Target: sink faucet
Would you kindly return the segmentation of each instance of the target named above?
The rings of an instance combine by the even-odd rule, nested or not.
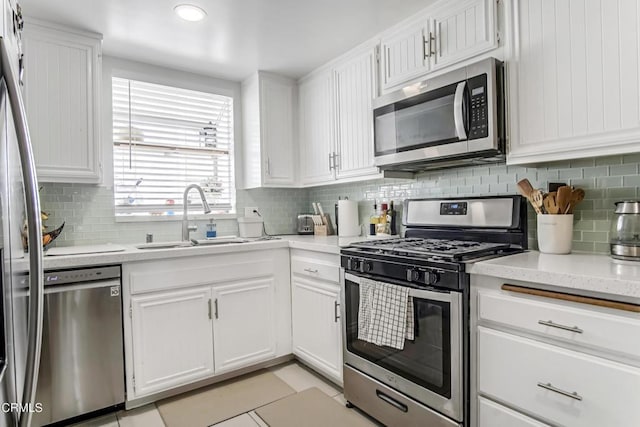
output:
[[[186,187],[184,192],[183,199],[183,208],[182,231],[182,241],[190,241],[190,231],[197,231],[197,225],[188,225],[188,194],[191,189],[197,189],[200,195],[202,202],[205,214],[212,212],[205,197],[203,190],[199,185],[195,184],[191,184]]]

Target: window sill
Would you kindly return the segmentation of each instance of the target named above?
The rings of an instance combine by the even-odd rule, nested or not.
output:
[[[145,215],[147,216],[139,215],[115,215],[115,223],[152,222],[171,222],[182,221],[182,215],[181,213],[177,215]],[[189,220],[208,220],[213,219],[214,221],[223,220],[234,220],[238,218],[238,213],[231,213],[229,214],[217,214],[213,215],[209,214],[189,214]]]

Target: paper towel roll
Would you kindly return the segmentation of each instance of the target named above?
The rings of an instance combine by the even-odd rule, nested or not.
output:
[[[359,236],[361,233],[359,222],[358,207],[357,202],[349,200],[338,200],[338,226],[339,236],[344,237],[350,237]]]

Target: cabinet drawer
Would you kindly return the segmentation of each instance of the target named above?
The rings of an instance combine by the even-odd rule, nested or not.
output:
[[[337,283],[339,282],[339,266],[335,264],[326,263],[307,258],[301,257],[293,256],[291,260],[291,269],[293,274],[298,274],[302,276],[317,278]]]
[[[509,334],[480,327],[478,331],[478,387],[481,394],[495,398],[526,412],[536,415],[550,423],[570,427],[634,426],[640,425],[640,411],[636,410],[640,402],[640,369]]]
[[[549,426],[503,406],[487,399],[479,397],[478,402],[479,413],[478,414],[478,427],[549,427]]]
[[[515,296],[502,291],[478,290],[478,315],[480,319],[495,322],[573,343],[640,358],[640,340],[628,337],[640,337],[640,314],[570,302],[558,301],[548,298],[533,296]]]

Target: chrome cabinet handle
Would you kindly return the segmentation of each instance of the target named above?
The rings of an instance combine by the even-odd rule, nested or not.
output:
[[[211,319],[212,319],[212,300],[210,299],[208,299],[208,318]]]
[[[429,32],[429,57],[433,56],[431,55],[436,55],[436,51],[434,50],[435,44],[435,35],[431,32]]]
[[[467,135],[464,122],[464,93],[466,85],[466,81],[462,81],[457,85],[454,98],[454,122],[457,136],[460,141],[467,140]]]
[[[577,333],[581,334],[585,331],[576,326],[571,327],[560,324],[554,323],[554,322],[550,320],[546,321],[542,320],[537,321],[541,325],[552,327]]]
[[[334,153],[333,156],[334,161],[333,164],[334,169],[335,169],[339,168],[340,164],[338,161],[338,159],[340,156],[340,154],[338,153]]]
[[[316,269],[305,268],[304,271],[310,273],[317,274],[318,272],[318,270]]]
[[[339,301],[334,301],[334,322],[337,323],[340,318],[339,312],[338,310],[340,306],[341,305],[337,302]]]
[[[270,158],[267,158],[266,161],[266,174],[269,176],[271,176],[270,162]]]
[[[331,171],[333,168],[332,162],[333,156],[333,154],[331,153],[328,154],[329,158],[329,170]]]
[[[24,104],[19,86],[19,82],[13,72],[5,39],[0,37],[0,68],[1,74],[0,83],[4,80],[0,97],[3,110],[6,94],[12,111],[12,115],[14,120],[24,188],[28,231],[30,269],[29,282],[29,292],[28,342],[25,366],[24,382],[22,404],[35,404],[35,398],[41,354],[43,321],[44,278],[43,267],[43,253],[41,231],[40,203],[35,165]],[[31,423],[33,412],[27,411],[20,414],[19,427],[28,427]]]
[[[575,400],[581,401],[584,399],[576,392],[568,392],[564,390],[558,388],[554,386],[550,383],[545,383],[539,382],[538,381],[537,386],[542,388],[565,396],[571,398]]]
[[[427,47],[428,42],[427,39],[423,33],[422,39],[423,41],[423,59],[425,59],[425,60],[429,58],[430,48]]]
[[[215,315],[215,319],[218,319],[219,317],[218,301],[217,297],[214,301]]]

